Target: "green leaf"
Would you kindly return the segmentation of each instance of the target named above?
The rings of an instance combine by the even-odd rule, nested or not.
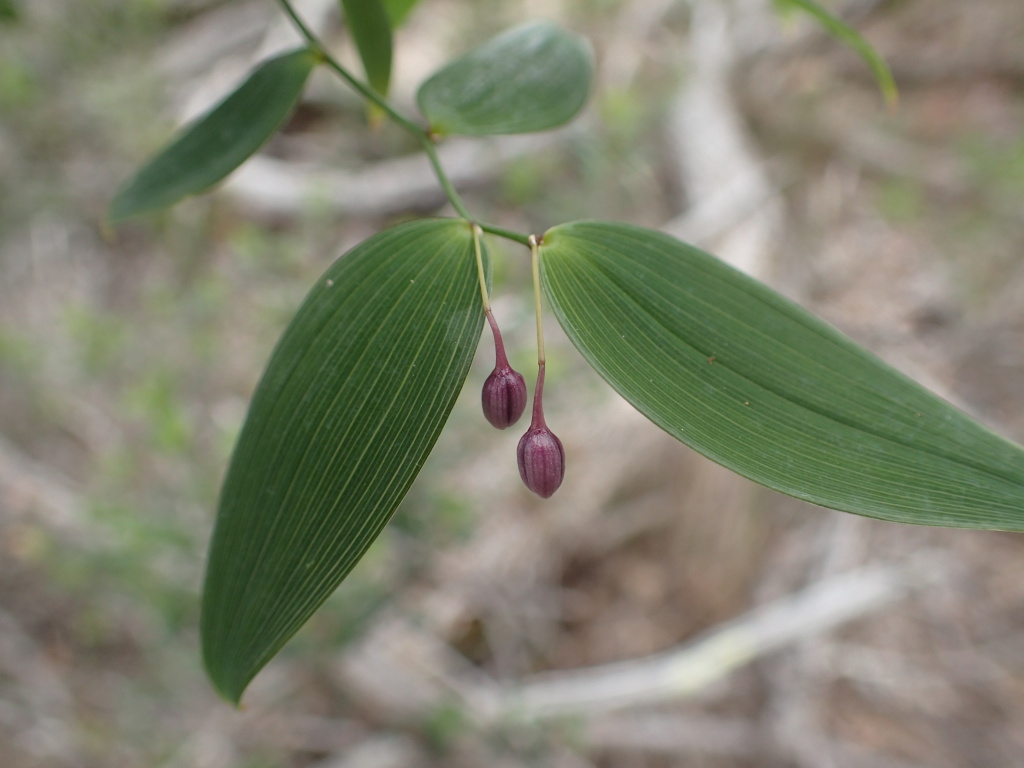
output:
[[[390,18],[382,0],[342,0],[347,25],[354,40],[366,73],[369,85],[381,95],[387,95],[390,80],[392,60],[392,31]]]
[[[483,317],[470,227],[462,220],[416,220],[379,233],[340,258],[315,285],[277,345],[255,392],[224,483],[208,560],[201,621],[204,660],[211,679],[223,696],[237,703],[251,678],[262,668],[338,586],[382,530],[425,462],[464,382],[480,336]]]
[[[578,113],[587,99],[592,75],[592,55],[586,40],[549,22],[532,22],[508,31],[448,64],[423,83],[417,94],[418,106],[430,122],[431,130],[439,134],[485,135],[522,133],[545,130],[566,123]]]
[[[0,23],[11,23],[17,21],[20,16],[19,9],[13,0],[0,0]]]
[[[414,7],[418,4],[419,0],[383,0],[383,4],[390,20],[392,29],[397,29],[406,19]]]
[[[842,21],[813,0],[775,0],[776,5],[781,8],[793,7],[803,11],[816,20],[831,34],[848,45],[863,59],[870,69],[887,104],[893,107],[898,101],[898,90],[889,67],[885,60],[859,32]]]
[[[820,505],[897,522],[1024,531],[1024,449],[1000,437],[890,367],[817,318],[761,284],[703,252],[663,234],[623,224],[580,222],[555,227],[543,236],[541,271],[546,293],[569,337],[598,372],[626,399],[663,429],[709,458],[765,486]]]
[[[308,49],[299,49],[265,61],[253,71],[242,85],[211,111],[186,128],[173,142],[144,166],[119,192],[112,203],[108,215],[112,223],[172,205],[187,196],[205,191],[227,176],[260,148],[282,125],[291,112],[310,73],[319,60],[317,54]]]

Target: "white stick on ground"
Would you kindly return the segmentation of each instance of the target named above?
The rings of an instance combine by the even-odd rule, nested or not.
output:
[[[927,582],[929,572],[935,572],[934,557],[924,556],[904,566],[872,566],[843,574],[762,607],[720,626],[703,637],[669,651],[643,659],[568,672],[548,673],[496,691],[467,692],[475,709],[489,719],[515,715],[536,719],[598,713],[686,698],[702,692],[738,668],[794,642],[818,635],[878,610],[906,596],[914,588]]]

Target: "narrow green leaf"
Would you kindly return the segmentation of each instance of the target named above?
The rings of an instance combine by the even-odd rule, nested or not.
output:
[[[578,113],[586,101],[592,76],[592,55],[586,40],[549,22],[532,22],[510,30],[448,64],[422,84],[417,95],[418,104],[435,133],[477,135],[524,133],[545,130],[566,123]]]
[[[309,75],[318,60],[317,54],[308,49],[299,49],[265,61],[252,72],[243,84],[211,111],[184,129],[174,141],[144,166],[119,192],[112,203],[108,215],[111,223],[172,205],[187,196],[205,191],[227,176],[260,148],[281,126],[294,108]]]
[[[623,224],[580,222],[557,227],[544,234],[541,256],[542,279],[551,304],[570,338],[597,371],[625,398],[667,432],[717,462],[761,484],[820,505],[897,522],[1024,531],[1024,449],[996,435],[890,367],[817,318],[761,284],[703,252],[663,234]]]
[[[885,60],[869,42],[856,30],[829,12],[814,0],[774,0],[780,8],[793,7],[803,11],[816,20],[831,34],[851,47],[864,61],[870,69],[887,104],[894,107],[898,100],[898,90],[890,69]]]
[[[266,664],[344,579],[386,524],[428,456],[464,382],[480,336],[483,319],[470,227],[461,220],[416,220],[379,233],[340,258],[315,285],[277,345],[255,393],[225,479],[209,555],[201,619],[204,659],[210,677],[223,696],[237,703],[251,678]]]
[[[386,95],[389,87],[392,62],[392,28],[388,12],[381,0],[342,0],[347,25],[354,40],[366,73],[368,82],[372,88],[382,95]]]
[[[392,29],[397,29],[405,20],[420,0],[383,0],[383,4],[390,20]]]

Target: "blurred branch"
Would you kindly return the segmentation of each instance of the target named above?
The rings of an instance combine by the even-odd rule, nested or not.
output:
[[[632,0],[619,11],[612,27],[614,32],[601,59],[600,86],[602,90],[615,90],[627,91],[632,88],[641,68],[651,49],[650,37],[663,27],[663,18],[677,5],[677,0]]]
[[[354,171],[326,169],[321,163],[298,163],[279,160],[263,155],[252,158],[226,182],[224,189],[243,205],[265,214],[298,214],[312,203],[326,204],[332,210],[352,215],[379,215],[403,210],[433,208],[443,204],[445,197],[433,174],[427,157],[420,152],[414,155],[381,161]],[[538,135],[516,136],[488,141],[452,139],[439,148],[440,159],[453,183],[459,187],[482,184],[493,180],[514,160],[541,152],[556,143],[565,141],[567,130]]]
[[[717,0],[691,0],[690,56],[688,62],[690,72],[675,98],[669,118],[668,132],[676,162],[679,184],[691,201],[703,201],[682,216],[664,226],[665,231],[677,237],[717,235],[715,242],[706,244],[723,260],[755,277],[764,278],[768,271],[769,246],[781,226],[783,213],[775,191],[755,150],[730,86],[730,79],[741,52],[736,32],[736,23],[728,8]]]
[[[800,641],[814,638],[854,620],[878,612],[929,582],[938,565],[938,556],[925,553],[902,565],[865,567],[833,577],[720,625],[696,640],[647,658],[564,672],[545,673],[511,684],[499,684],[471,667],[436,636],[394,615],[348,654],[340,669],[344,687],[370,706],[382,707],[399,719],[423,714],[453,696],[462,702],[466,714],[480,726],[492,726],[507,720],[539,721],[572,716],[589,716],[694,697],[745,665]],[[740,750],[742,739],[733,734],[727,741]]]
[[[159,51],[158,58],[164,75],[179,81],[184,77],[194,76],[196,81],[187,83],[181,91],[178,121],[183,124],[208,110],[235,88],[256,62],[303,44],[304,40],[286,17],[270,4],[234,4],[203,14],[187,25]],[[296,0],[295,4],[310,28],[319,36],[326,28],[337,3],[332,0]]]
[[[834,679],[826,651],[831,643],[814,638],[805,638],[794,645],[790,652],[767,670],[765,678],[769,685],[766,723],[781,756],[801,768],[838,768],[837,745],[829,736],[820,711],[820,702],[827,698],[827,691]],[[802,547],[808,559],[802,578],[811,583],[826,581],[864,562],[871,520],[853,515],[830,514],[819,517],[807,527]]]
[[[936,561],[935,556],[924,556],[904,566],[873,566],[840,575],[757,609],[723,625],[690,644],[644,659],[569,672],[549,673],[496,692],[477,692],[477,706],[497,717],[518,714],[539,719],[609,711],[691,697],[703,691],[742,666],[797,641],[817,635],[888,606],[925,582]]]

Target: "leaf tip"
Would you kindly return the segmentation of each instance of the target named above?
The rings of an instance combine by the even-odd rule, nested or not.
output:
[[[245,707],[241,702],[242,697],[253,675],[241,676],[235,674],[225,665],[212,658],[209,644],[204,642],[203,655],[203,665],[214,690],[223,700],[239,711],[243,711]]]
[[[887,111],[894,113],[900,108],[900,97],[898,89],[894,81],[882,86],[882,94]]]
[[[103,222],[103,226],[108,230],[132,216],[133,212],[130,203],[126,201],[126,193],[128,186],[126,183],[118,192],[108,206],[106,212]]]
[[[237,709],[242,709],[241,698],[250,682],[262,665],[253,670],[237,663],[238,659],[237,653],[231,652],[237,650],[239,640],[223,622],[216,620],[216,615],[221,612],[213,609],[213,595],[207,582],[201,603],[200,618],[200,647],[202,665],[215,692],[225,701]]]

